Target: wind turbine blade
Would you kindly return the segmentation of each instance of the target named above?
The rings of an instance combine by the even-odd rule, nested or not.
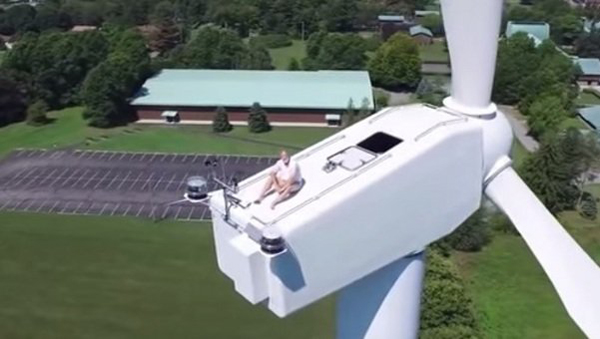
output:
[[[486,195],[500,208],[504,211],[516,227],[550,279],[569,315],[586,335],[590,338],[600,338],[600,268],[568,233],[538,199],[512,168],[507,168],[491,181],[487,186],[485,190]]]

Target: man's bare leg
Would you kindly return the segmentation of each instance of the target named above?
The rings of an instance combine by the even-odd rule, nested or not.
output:
[[[288,185],[277,197],[272,203],[271,205],[271,209],[274,209],[276,205],[282,202],[290,197],[291,195],[292,186],[290,185]]]
[[[259,204],[268,194],[274,185],[274,176],[269,176],[262,191],[261,192],[260,196],[254,201],[254,203]]]
[[[281,192],[282,186],[277,177],[273,175],[271,175],[267,180],[267,181],[258,199],[255,200],[255,203],[259,204],[270,192],[274,187],[277,192]]]

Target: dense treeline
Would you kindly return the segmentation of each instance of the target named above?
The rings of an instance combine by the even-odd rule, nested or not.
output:
[[[177,22],[190,28],[205,23],[213,23],[236,30],[244,37],[252,30],[262,34],[277,33],[298,36],[322,30],[341,32],[352,31],[372,24],[378,14],[389,12],[411,14],[414,10],[432,4],[430,0],[267,0],[171,0],[167,2],[172,6]],[[161,0],[99,0],[95,1],[77,0],[47,0],[35,8],[25,5],[12,6],[5,11],[0,11],[0,34],[10,35],[30,31],[39,31],[52,28],[66,29],[74,25],[92,25],[97,26],[107,23],[125,26],[143,25],[152,22],[152,14]]]
[[[0,89],[0,101],[7,101],[0,111],[0,119],[4,124],[24,119],[24,112],[27,105],[36,103],[36,109],[30,111],[39,117],[40,108],[57,109],[69,106],[86,104],[86,117],[92,126],[107,127],[130,119],[126,102],[150,74],[150,61],[147,48],[143,38],[135,30],[108,29],[96,31],[73,33],[50,32],[41,34],[28,32],[7,55],[0,69],[0,83],[5,87]],[[32,117],[32,121],[39,125],[45,119]]]
[[[533,41],[523,33],[519,33],[501,41],[499,47],[493,97],[495,102],[512,105],[518,105],[520,111],[527,116],[532,135],[539,139],[546,133],[556,132],[561,122],[571,114],[574,108],[574,101],[579,93],[574,81],[578,70],[569,57],[564,54],[549,40],[543,42],[540,46],[536,47]]]

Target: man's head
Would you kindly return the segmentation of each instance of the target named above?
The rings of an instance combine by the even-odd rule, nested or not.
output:
[[[284,150],[283,149],[280,153],[280,160],[287,166],[289,163],[290,159],[286,151]]]

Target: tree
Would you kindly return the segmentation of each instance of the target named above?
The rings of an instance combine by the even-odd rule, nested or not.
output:
[[[591,194],[587,193],[582,200],[580,207],[580,215],[585,218],[591,220],[595,220],[597,217],[598,212],[597,203],[596,199]]]
[[[131,30],[123,32],[112,40],[112,51],[108,58],[90,71],[83,84],[82,97],[87,109],[83,114],[91,126],[104,128],[127,122],[134,118],[127,101],[138,89],[149,75],[150,62],[146,48],[140,35]]]
[[[549,134],[543,138],[539,149],[530,157],[525,162],[520,170],[522,178],[549,210],[553,213],[557,213],[572,206],[577,194],[573,194],[573,189],[567,168],[565,167],[564,154],[561,149],[560,139],[557,135]]]
[[[413,88],[417,86],[421,77],[421,62],[417,45],[409,36],[403,33],[396,33],[377,50],[369,65],[369,70],[374,83],[379,86],[389,88],[408,87]]]
[[[151,36],[151,49],[163,53],[172,49],[181,42],[181,31],[175,21],[175,10],[173,5],[167,1],[162,1],[156,5],[151,15],[152,24],[156,26],[156,31]]]
[[[248,117],[248,123],[249,129],[251,133],[262,133],[270,131],[271,127],[268,120],[266,111],[263,109],[259,103],[254,103],[250,109],[250,113]]]
[[[583,208],[582,203],[585,193],[585,186],[596,178],[596,173],[600,172],[600,144],[596,135],[590,134],[583,135],[577,128],[573,127],[568,129],[565,133],[561,135],[561,150],[564,158],[564,162],[568,177],[572,180],[570,181],[575,184],[579,192],[576,204],[577,207]]]
[[[584,34],[579,36],[575,43],[575,51],[577,56],[584,58],[600,58],[600,31],[594,30],[588,34]]]
[[[213,122],[213,132],[218,133],[228,132],[232,130],[233,128],[229,121],[227,112],[224,107],[221,106],[217,108]]]
[[[389,102],[389,97],[390,97],[388,93],[379,91],[376,91],[374,97],[375,95],[375,98],[376,110],[380,110],[388,106]]]
[[[562,106],[561,100],[558,98],[550,96],[545,96],[534,101],[529,108],[528,123],[530,130],[530,134],[535,137],[539,138],[548,132],[552,133],[556,132],[560,124],[568,115]]]
[[[0,34],[8,35],[12,35],[16,33],[22,33],[33,28],[33,24],[36,14],[35,7],[25,4],[11,6],[4,13],[0,13]]]
[[[365,54],[366,50],[365,41],[359,35],[349,33],[345,34],[337,33],[332,33],[324,35],[321,33],[316,33],[315,37],[309,42],[310,46],[308,48],[310,51],[307,57],[304,61],[304,68],[312,70],[355,70],[364,69],[366,64],[367,58]]]
[[[2,126],[15,122],[23,120],[26,107],[26,103],[23,94],[19,90],[17,84],[10,79],[4,74],[0,72],[0,126]]]
[[[44,2],[36,7],[36,14],[35,19],[32,26],[35,30],[39,31],[43,31],[57,28],[62,30],[66,30],[72,26],[72,21],[69,15],[61,11],[58,6],[49,2]]]
[[[301,70],[300,65],[297,59],[296,58],[292,58],[287,68],[290,71],[297,71]]]
[[[51,109],[61,108],[66,106],[80,104],[80,92],[81,86],[88,72],[107,57],[109,50],[109,45],[102,33],[96,31],[73,34],[74,33],[66,33],[26,34],[6,57],[3,63],[3,68],[17,72],[27,73],[33,81],[33,98],[45,101]]]
[[[44,125],[48,123],[48,119],[46,115],[48,110],[48,106],[44,101],[38,100],[30,106],[27,110],[27,125],[38,126]]]
[[[320,16],[328,31],[342,32],[352,31],[358,12],[358,0],[328,0],[321,7]]]
[[[422,295],[421,330],[421,337],[428,338],[438,338],[438,335],[457,335],[446,338],[471,338],[476,337],[478,327],[471,300],[468,296],[463,283],[456,269],[450,261],[434,251],[428,251],[425,284]]]
[[[522,84],[524,80],[524,75],[531,75],[535,73],[540,62],[540,58],[537,54],[534,42],[525,33],[517,33],[507,39],[501,40],[499,44],[494,85],[493,97],[495,102],[512,105],[516,104],[525,96],[523,92],[527,89]]]
[[[352,99],[349,99],[349,100],[345,114],[346,120],[345,124],[347,127],[352,125],[356,122],[357,118],[357,115],[355,107]]]
[[[490,243],[492,235],[490,227],[486,220],[484,212],[481,208],[470,217],[450,235],[443,239],[452,249],[465,252],[476,252],[481,250],[486,245]]]
[[[358,119],[361,120],[367,117],[372,114],[371,107],[370,109],[371,104],[368,98],[363,98],[360,108],[358,112]]]
[[[270,55],[266,48],[260,45],[253,45],[248,48],[248,50],[243,59],[241,66],[242,69],[255,70],[271,70],[274,68],[272,64],[272,60]]]
[[[236,33],[230,30],[210,25],[206,25],[199,28],[195,38],[189,42],[175,60],[177,66],[188,68],[223,69],[239,69],[247,49],[244,43]]]

